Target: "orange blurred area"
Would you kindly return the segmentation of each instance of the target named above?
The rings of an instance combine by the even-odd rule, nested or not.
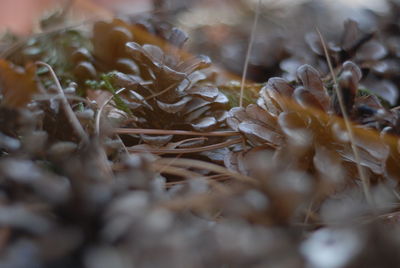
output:
[[[37,21],[45,12],[64,7],[70,4],[71,10],[76,14],[83,15],[88,18],[99,17],[110,17],[115,12],[123,10],[127,12],[132,11],[138,12],[147,10],[151,8],[152,2],[151,0],[0,0],[0,33],[8,29],[16,33],[23,34],[27,34],[31,33],[34,26]]]

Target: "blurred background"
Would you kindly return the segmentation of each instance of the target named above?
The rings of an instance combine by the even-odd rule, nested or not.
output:
[[[0,32],[9,31],[22,36],[41,31],[39,24],[39,19],[51,15],[57,10],[67,11],[69,20],[64,26],[77,25],[81,22],[89,22],[121,15],[130,16],[142,16],[158,14],[164,20],[188,32],[190,39],[186,49],[196,54],[206,54],[215,62],[231,73],[238,75],[242,73],[247,48],[258,0],[0,0]],[[256,33],[252,56],[250,60],[248,79],[259,83],[265,81],[267,77],[282,75],[282,70],[289,76],[300,64],[307,63],[318,65],[314,57],[310,58],[310,51],[305,38],[318,27],[329,41],[334,40],[337,45],[343,30],[343,22],[349,18],[357,21],[364,32],[371,32],[381,24],[384,20],[386,12],[393,11],[391,7],[396,0],[262,0],[260,8],[260,21]],[[295,59],[291,58],[292,53],[297,55]]]
[[[113,12],[135,13],[146,12],[152,9],[154,2],[166,2],[166,6],[175,7],[178,5],[195,8],[211,8],[216,11],[215,7],[226,9],[224,13],[216,12],[209,14],[215,16],[211,21],[220,20],[225,20],[224,16],[230,11],[245,3],[252,5],[258,0],[202,0],[195,1],[191,0],[167,0],[163,1],[141,0],[76,0],[70,1],[66,0],[2,0],[0,3],[0,31],[7,29],[20,33],[26,34],[32,31],[32,26],[37,19],[39,17],[50,10],[67,5],[69,1],[72,2],[74,12],[91,16],[105,16]],[[360,9],[365,8],[382,11],[388,8],[384,0],[339,0],[335,1],[325,0],[316,1],[302,0],[263,0],[262,3],[265,9],[285,8],[286,12],[306,2],[318,2],[330,9],[339,17],[343,17],[356,14],[360,16]],[[209,20],[211,16],[203,17],[202,18],[197,16],[192,23],[201,23]],[[235,16],[236,12],[233,12],[230,17]]]

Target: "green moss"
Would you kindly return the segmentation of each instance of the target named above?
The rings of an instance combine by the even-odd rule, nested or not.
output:
[[[240,98],[240,83],[237,81],[233,81],[228,84],[220,86],[219,85],[219,90],[227,96],[229,100],[229,104],[230,108],[236,107],[239,106]],[[255,103],[258,97],[258,92],[264,84],[252,84],[250,85],[245,85],[244,89],[243,98],[243,105],[246,106],[250,104]]]

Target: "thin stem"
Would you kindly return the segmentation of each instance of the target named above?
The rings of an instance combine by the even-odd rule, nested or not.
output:
[[[172,84],[166,88],[159,92],[153,94],[143,99],[146,101],[150,99],[154,98],[163,94],[167,92],[173,88],[173,87],[177,86],[178,83],[173,83],[175,84]]]
[[[259,18],[260,11],[261,7],[261,0],[259,0],[258,3],[255,14],[255,16],[254,20],[250,37],[250,41],[247,50],[245,61],[244,68],[242,76],[240,92],[239,106],[243,108],[243,101],[244,87],[247,74],[248,66],[249,61],[253,44],[254,42],[254,38]]]
[[[125,90],[125,88],[121,88],[114,94],[107,99],[100,107],[97,113],[95,123],[95,132],[97,136],[100,136],[100,123],[102,112],[107,104],[113,99],[115,95],[117,95],[123,91]]]
[[[70,123],[74,130],[80,137],[83,142],[88,142],[89,138],[87,134],[84,130],[78,119],[75,114],[70,105],[65,95],[61,85],[52,67],[46,63],[38,61],[36,64],[39,65],[46,67],[49,71],[51,76],[54,81],[59,94],[62,106]]]
[[[349,135],[351,147],[355,158],[357,168],[362,184],[363,191],[368,204],[372,206],[373,202],[370,194],[369,185],[369,181],[361,164],[361,160],[358,149],[356,145],[353,131],[347,111],[344,104],[344,99],[334,72],[334,71],[328,52],[327,48],[326,43],[321,33],[318,28],[316,30],[320,38],[331,74],[333,79],[335,92],[337,95],[340,108],[341,112],[343,116],[344,122]]]

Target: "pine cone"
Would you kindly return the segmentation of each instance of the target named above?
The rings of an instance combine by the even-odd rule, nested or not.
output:
[[[145,45],[141,46],[136,43],[132,42],[127,44],[127,48],[133,58],[142,66],[147,67],[153,78],[151,83],[147,88],[143,88],[143,98],[148,100],[151,110],[147,109],[144,111],[143,116],[149,117],[146,119],[148,127],[153,126],[157,128],[170,128],[175,129],[180,121],[185,125],[190,124],[193,129],[198,130],[210,130],[216,127],[223,117],[216,118],[211,114],[211,110],[219,107],[223,107],[228,103],[228,99],[214,86],[205,82],[198,83],[208,77],[198,70],[208,67],[210,65],[210,61],[208,57],[194,58],[182,61],[178,54],[165,54],[159,47],[152,45]]]
[[[249,105],[246,109],[238,108],[232,108],[227,123],[232,129],[237,130],[244,134],[253,148],[276,149],[276,157],[284,163],[282,167],[291,168],[322,174],[321,178],[329,178],[333,180],[330,165],[340,168],[346,168],[346,172],[354,174],[356,161],[351,146],[348,134],[342,121],[335,119],[334,115],[341,116],[341,112],[335,92],[331,90],[332,80],[324,84],[317,70],[308,65],[304,65],[298,68],[297,74],[299,82],[289,83],[281,78],[271,78],[261,90],[257,105]],[[347,62],[343,65],[339,78],[340,89],[344,98],[346,110],[352,121],[365,125],[357,125],[354,129],[355,144],[361,156],[361,164],[373,173],[375,178],[388,175],[397,177],[392,167],[388,168],[387,164],[397,158],[399,153],[393,144],[387,144],[387,140],[381,138],[372,131],[367,130],[373,127],[377,130],[385,132],[389,128],[396,128],[398,115],[394,112],[386,110],[375,96],[357,96],[358,83],[361,78],[361,71],[353,62]],[[361,115],[366,111],[376,114],[385,114],[386,121],[382,122],[379,118],[370,116],[368,120]]]
[[[399,42],[392,33],[387,34],[385,31],[379,32],[370,32],[366,33],[361,31],[356,21],[348,20],[344,24],[344,29],[339,42],[328,42],[328,48],[329,54],[335,67],[340,67],[342,63],[348,60],[354,61],[362,70],[366,77],[363,82],[362,88],[369,90],[386,101],[393,106],[397,104],[399,98],[398,79],[398,74],[400,67],[396,53]],[[306,37],[307,42],[312,51],[316,54],[318,58],[324,57],[324,53],[321,41],[319,37],[316,33],[309,33]],[[326,70],[327,68],[327,62],[322,62]],[[381,29],[386,29],[382,25]],[[318,62],[318,60],[313,61]]]
[[[94,27],[93,48],[93,60],[96,69],[105,71],[114,70],[110,81],[113,87],[128,89],[120,95],[122,100],[135,118],[123,126],[128,127],[152,129],[209,131],[223,125],[227,115],[226,111],[228,99],[212,82],[206,73],[201,71],[211,66],[211,60],[205,56],[194,57],[182,52],[182,48],[188,37],[185,33],[176,28],[165,27],[161,30],[143,22],[132,24],[115,18],[111,23],[99,22]],[[163,145],[172,140],[172,135],[159,137],[140,135],[145,142],[155,145]],[[84,61],[88,60],[87,53],[81,53]]]

